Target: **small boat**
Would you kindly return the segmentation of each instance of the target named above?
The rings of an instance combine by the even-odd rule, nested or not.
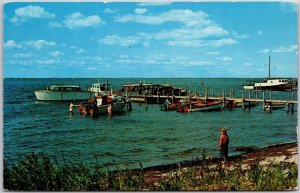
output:
[[[39,90],[35,91],[35,95],[38,101],[78,101],[87,100],[93,97],[94,95],[93,93],[89,91],[85,91],[81,89],[79,85],[50,85],[52,86],[48,86],[46,90]]]
[[[286,103],[280,102],[275,102],[266,104],[265,105],[264,109],[267,110],[273,109],[271,110],[281,109],[286,107]]]
[[[109,106],[111,106],[111,109],[112,113],[123,111],[127,103],[126,102],[125,97],[116,95],[105,95],[101,96],[95,96],[93,99],[83,103],[81,103],[78,105],[76,105],[78,110],[80,114],[90,115],[92,116],[100,114],[107,114]]]
[[[232,108],[242,107],[242,102],[230,101],[227,103],[227,107]],[[244,106],[249,107],[249,104],[252,108],[253,107],[258,105],[258,102],[255,101],[252,101],[248,102],[244,102]]]
[[[206,111],[210,111],[219,110],[223,108],[223,102],[221,101],[208,101],[206,102],[195,102],[191,104],[187,104],[177,108],[177,112],[195,112]]]
[[[180,102],[171,103],[168,99],[162,104],[161,104],[160,108],[162,109],[160,110],[170,111],[175,110],[183,104]]]

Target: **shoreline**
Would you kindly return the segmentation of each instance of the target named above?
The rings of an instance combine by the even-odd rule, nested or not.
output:
[[[226,167],[233,165],[238,162],[242,163],[243,167],[248,167],[252,164],[256,162],[263,166],[268,164],[275,163],[286,162],[298,165],[298,142],[289,142],[291,143],[286,143],[268,146],[263,148],[246,148],[245,151],[248,151],[239,155],[229,156],[228,160],[226,163]],[[194,167],[201,166],[204,162],[209,165],[215,165],[221,162],[221,158],[216,158],[206,157],[206,160],[199,159],[171,164],[162,165],[154,166],[143,168],[145,175],[149,178],[159,178],[167,174],[180,168],[190,168]]]

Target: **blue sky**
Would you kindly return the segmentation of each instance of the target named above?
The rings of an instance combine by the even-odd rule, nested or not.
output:
[[[243,78],[268,76],[268,58],[271,54],[271,77],[297,77],[298,73],[297,4],[284,2],[250,2],[246,3],[214,2],[132,3],[118,2],[104,3],[100,2],[78,3],[65,2],[29,3],[16,2],[4,4],[4,77],[23,77],[27,78],[54,77],[66,77],[70,78],[85,77],[113,78],[118,77],[192,77],[207,78],[230,77]]]

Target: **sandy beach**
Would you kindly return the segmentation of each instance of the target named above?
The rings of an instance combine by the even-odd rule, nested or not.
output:
[[[180,176],[180,171],[186,171],[192,168],[196,168],[196,170],[202,166],[204,161],[210,169],[215,169],[220,166],[220,162],[223,169],[232,170],[238,165],[244,170],[250,170],[252,165],[256,163],[261,166],[266,168],[272,164],[276,164],[285,163],[294,165],[298,165],[298,142],[293,143],[289,143],[276,145],[263,148],[259,149],[251,148],[243,148],[246,152],[240,155],[234,156],[229,157],[229,159],[226,163],[222,163],[219,158],[212,158],[208,156],[205,160],[195,160],[183,162],[175,164],[151,167],[144,169],[146,179],[151,183],[160,182],[166,179],[167,176],[171,176],[175,173]],[[298,188],[296,187],[289,189],[294,190]]]

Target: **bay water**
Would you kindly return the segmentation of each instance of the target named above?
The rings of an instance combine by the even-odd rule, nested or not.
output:
[[[47,102],[37,101],[34,94],[35,90],[44,89],[49,84],[78,84],[85,89],[93,83],[99,82],[96,78],[61,79],[57,78],[29,79],[4,78],[4,120],[3,127],[4,149],[4,159],[15,163],[19,157],[31,153],[46,153],[62,162],[62,155],[68,160],[81,159],[86,163],[92,165],[96,163],[96,156],[99,163],[106,167],[116,167],[133,168],[138,167],[141,162],[143,167],[174,163],[201,157],[204,148],[207,156],[219,157],[218,140],[220,133],[220,128],[227,127],[230,140],[229,155],[241,154],[235,147],[246,146],[264,147],[277,144],[297,141],[297,105],[295,114],[286,113],[287,109],[272,110],[272,113],[263,111],[262,104],[244,111],[240,108],[226,109],[220,111],[206,112],[180,113],[173,111],[161,111],[159,104],[149,104],[133,103],[131,112],[125,109],[123,113],[113,114],[111,118],[104,114],[96,118],[81,115],[75,110],[74,116],[68,114],[69,102]],[[203,95],[206,87],[210,96],[213,89],[215,95],[221,96],[223,91],[228,96],[229,90],[234,88],[234,97],[241,97],[243,84],[247,84],[247,79],[227,79],[175,78],[155,78],[151,79],[133,78],[117,78],[113,79],[100,79],[100,83],[108,80],[114,90],[120,90],[123,84],[137,83],[141,80],[148,83],[168,83],[174,86],[185,88]],[[292,92],[272,92],[272,99],[292,99]],[[248,91],[244,91],[244,96],[248,98]],[[266,90],[265,97],[269,97],[270,93]],[[259,97],[262,98],[262,92],[258,92]],[[255,97],[255,93],[251,92],[251,97]],[[296,91],[293,97],[297,98]]]

